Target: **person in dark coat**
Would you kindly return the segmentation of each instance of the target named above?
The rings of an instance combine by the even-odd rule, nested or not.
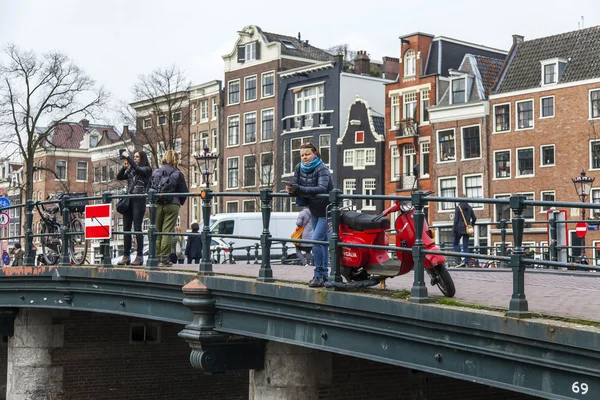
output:
[[[462,239],[463,252],[468,253],[470,252],[469,247],[469,241],[470,237],[467,235],[465,221],[466,220],[467,224],[474,227],[477,219],[471,206],[466,202],[461,202],[455,207],[455,212],[453,226],[453,247],[455,252],[460,252],[459,242]],[[457,257],[456,262],[458,267],[459,266],[469,265],[470,258],[466,257],[464,264],[461,261],[461,257]],[[463,217],[463,212],[464,214],[464,220]]]
[[[313,230],[313,240],[326,241],[329,229],[327,223],[326,210],[328,202],[327,198],[317,198],[316,195],[329,193],[334,188],[331,173],[320,157],[319,150],[311,143],[303,143],[300,148],[301,161],[296,167],[293,182],[286,186],[286,191],[305,200],[311,213],[311,223]],[[314,275],[309,283],[309,287],[322,287],[328,277],[328,245],[313,244]]]
[[[189,264],[198,264],[202,256],[202,245],[200,236],[189,236],[188,239],[185,251],[185,255],[187,258]],[[196,222],[191,225],[192,233],[199,233],[199,226]]]

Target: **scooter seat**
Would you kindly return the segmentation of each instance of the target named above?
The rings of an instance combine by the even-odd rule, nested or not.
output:
[[[379,216],[361,213],[353,211],[346,211],[341,213],[341,223],[345,224],[351,229],[359,231],[380,229],[384,230],[390,228],[390,220],[383,216]]]

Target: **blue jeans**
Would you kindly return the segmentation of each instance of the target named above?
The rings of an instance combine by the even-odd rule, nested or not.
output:
[[[453,247],[455,252],[460,252],[459,242],[462,237],[462,242],[463,252],[467,253],[471,252],[469,250],[469,236],[465,234],[463,235],[455,234],[453,242]],[[470,261],[469,257],[465,258],[465,264],[468,265]],[[457,257],[456,262],[458,264],[460,263],[461,259],[461,257]]]
[[[329,249],[328,245],[313,244],[313,259],[315,267],[314,273],[314,277],[320,277],[327,280],[328,274],[328,264],[329,258],[328,249]],[[319,217],[312,215],[311,218],[311,224],[313,228],[313,240],[327,241],[328,235],[328,231],[327,220],[325,216]]]

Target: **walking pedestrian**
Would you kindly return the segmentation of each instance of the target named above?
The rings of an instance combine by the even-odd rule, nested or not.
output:
[[[318,149],[311,143],[305,143],[300,146],[301,162],[296,166],[293,181],[290,185],[286,185],[286,191],[290,194],[297,196],[306,201],[308,207],[311,213],[311,223],[313,230],[313,240],[326,241],[328,232],[326,213],[328,199],[316,197],[316,195],[329,193],[333,188],[333,181],[330,171],[321,158]],[[313,278],[309,282],[309,287],[322,287],[328,277],[328,245],[313,244],[313,259],[315,266]]]
[[[202,254],[202,245],[200,236],[189,236],[187,242],[185,253],[189,264],[199,264]],[[193,223],[191,226],[192,232],[197,234],[199,231],[199,224]]]
[[[117,175],[117,180],[127,180],[127,194],[146,194],[152,172],[147,155],[144,151],[135,152],[133,158],[126,150],[120,154],[125,160],[123,166],[119,171]],[[123,212],[123,230],[131,232],[132,225],[135,232],[142,232],[142,225],[146,209],[146,198],[131,198],[126,200],[128,200],[129,206]],[[122,259],[116,264],[121,265],[130,265],[138,266],[143,265],[144,234],[136,234],[136,245],[137,249],[136,258],[131,262],[130,255],[132,247],[132,234],[124,234],[124,250]]]
[[[312,240],[313,236],[313,230],[311,222],[311,214],[309,208],[305,207],[299,214],[297,218],[296,225],[299,227],[304,227],[302,234],[301,239],[306,240]],[[301,265],[309,265],[311,260],[311,254],[313,245],[309,243],[296,243],[296,253],[300,261]]]
[[[453,247],[455,252],[460,252],[459,242],[462,240],[463,253],[469,253],[469,240],[474,234],[474,227],[477,219],[473,210],[469,203],[463,201],[456,205],[453,226]],[[470,259],[469,257],[465,257],[464,263],[461,262],[461,257],[457,257],[456,262],[458,267],[469,265]]]
[[[11,251],[14,257],[13,261],[12,266],[23,266],[24,251],[23,251],[21,246],[20,243],[16,243]]]

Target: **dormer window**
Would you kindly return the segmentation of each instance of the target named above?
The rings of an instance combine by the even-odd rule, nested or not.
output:
[[[542,85],[550,85],[558,83],[567,64],[567,60],[558,58],[546,60],[541,61],[541,81]]]
[[[89,147],[92,148],[96,147],[97,146],[99,141],[99,137],[96,135],[91,135],[89,139]]]
[[[258,41],[254,41],[249,43],[238,45],[238,62],[243,63],[247,61],[253,61],[259,59],[259,48]]]
[[[452,104],[462,103],[466,103],[466,78],[456,78],[452,80]]]
[[[281,43],[288,49],[292,50],[296,50],[296,48],[292,42],[288,40],[281,40]]]
[[[416,57],[415,52],[413,49],[409,49],[405,52],[404,61],[404,76],[407,77],[411,77],[416,75]]]

